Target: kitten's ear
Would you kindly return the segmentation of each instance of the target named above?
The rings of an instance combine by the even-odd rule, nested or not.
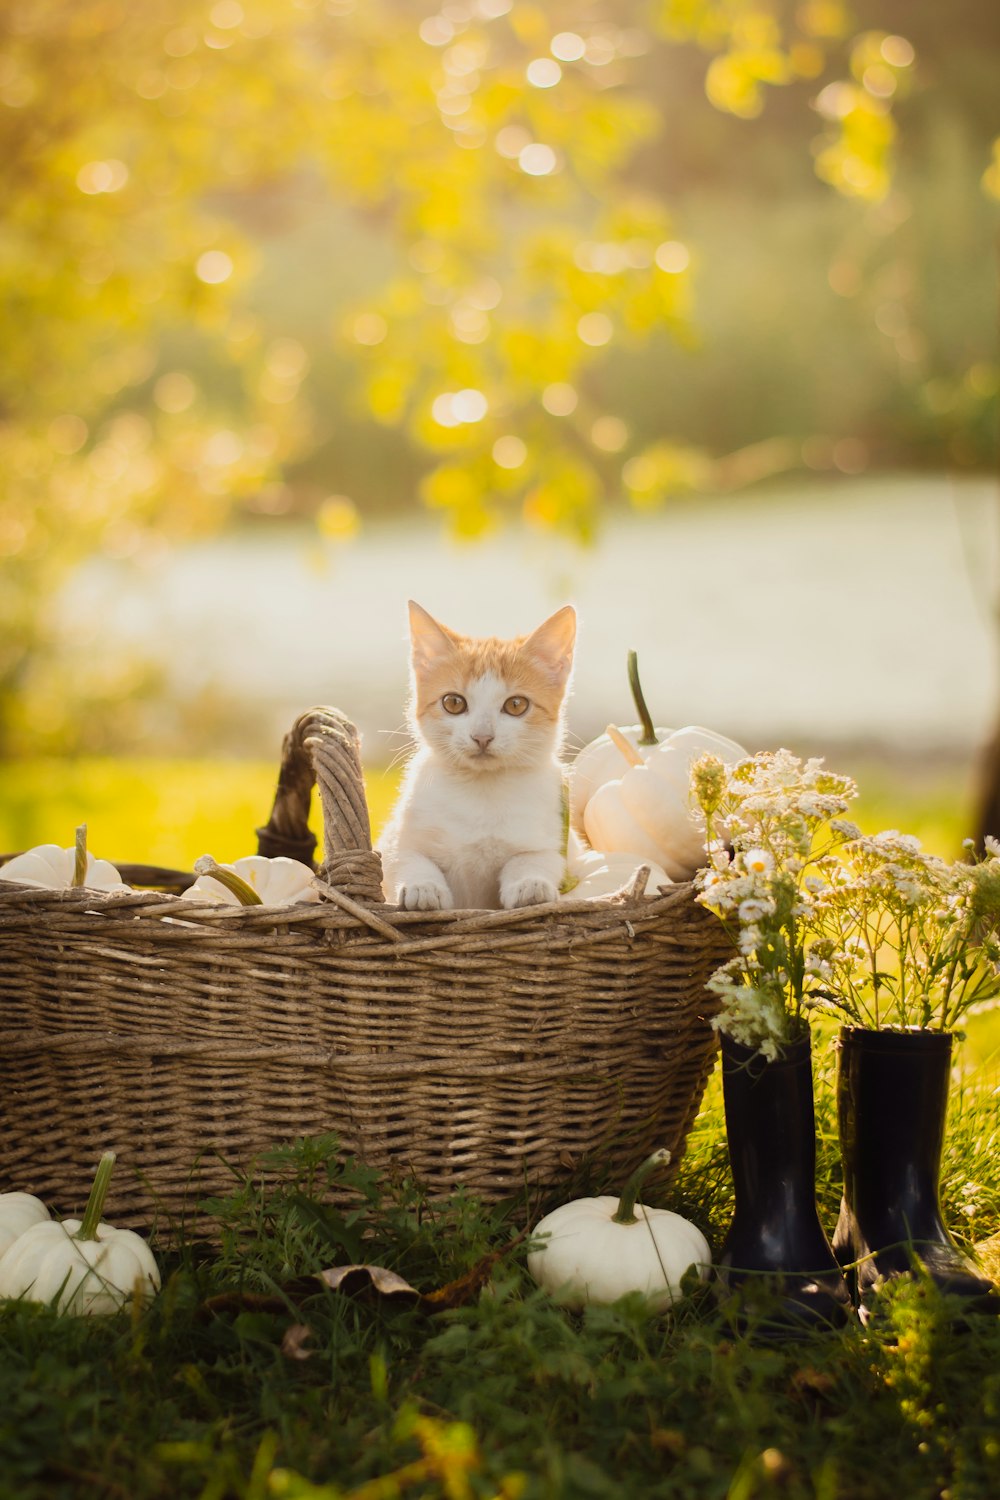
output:
[[[408,600],[413,668],[418,671],[430,669],[452,654],[455,646],[455,636],[418,604]]]
[[[522,650],[536,658],[551,675],[554,685],[564,687],[572,667],[576,633],[576,612],[572,606],[568,605],[563,607],[545,621],[525,640]]]

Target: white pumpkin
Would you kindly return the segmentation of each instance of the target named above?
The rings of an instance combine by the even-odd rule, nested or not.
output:
[[[585,831],[592,846],[608,851],[638,852],[643,858],[658,861],[675,881],[689,880],[705,860],[705,820],[690,795],[691,766],[702,754],[711,753],[731,767],[748,755],[738,742],[696,725],[677,730],[643,757],[611,724],[607,733],[620,754],[619,775],[594,791],[586,806],[584,816]]]
[[[118,869],[108,861],[94,858],[86,849],[86,824],[77,829],[76,845],[66,848],[53,844],[38,845],[0,865],[0,878],[39,888],[60,889],[83,888],[106,891],[126,891],[130,889],[122,880]]]
[[[678,1214],[637,1204],[635,1199],[642,1182],[653,1169],[669,1160],[669,1151],[656,1151],[633,1175],[620,1198],[612,1196],[578,1199],[561,1206],[540,1220],[531,1238],[546,1242],[527,1256],[527,1268],[533,1279],[563,1305],[571,1308],[610,1303],[629,1292],[642,1292],[655,1310],[664,1310],[682,1295],[681,1280],[693,1267],[700,1279],[707,1279],[711,1262],[709,1245],[697,1227]]]
[[[593,793],[606,782],[620,775],[622,766],[620,751],[606,732],[583,747],[568,768],[569,802],[569,815],[571,827],[578,832],[583,833],[585,809]],[[633,699],[642,722],[619,729],[622,735],[644,759],[661,742],[674,732],[670,729],[653,725],[639,682],[636,651],[629,651],[627,661],[627,671]]]
[[[161,1285],[157,1262],[145,1241],[132,1231],[119,1229],[99,1220],[115,1159],[111,1151],[102,1157],[82,1220],[48,1220],[34,1224],[17,1237],[0,1257],[0,1297],[19,1298],[53,1305],[59,1312],[89,1315],[115,1313],[132,1297],[156,1292]]]
[[[250,905],[281,906],[304,902],[317,902],[320,898],[313,870],[302,862],[283,856],[271,858],[257,855],[242,857],[229,864],[218,864],[207,854],[195,862],[195,869],[199,879],[183,893],[184,898],[195,901],[221,903],[236,906]]]
[[[49,1211],[45,1204],[35,1196],[25,1192],[14,1191],[0,1194],[0,1257],[11,1244],[33,1225],[50,1220]]]
[[[562,892],[562,899],[574,900],[586,898],[596,898],[615,893],[630,886],[638,869],[644,865],[650,870],[645,885],[645,894],[654,894],[658,888],[672,883],[670,878],[661,866],[633,853],[611,853],[586,849],[567,860],[567,879],[576,882]]]

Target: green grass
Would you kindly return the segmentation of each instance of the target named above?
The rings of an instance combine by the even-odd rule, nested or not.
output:
[[[277,1152],[266,1193],[249,1181],[218,1207],[225,1227],[221,1245],[158,1246],[165,1288],[150,1304],[109,1319],[60,1318],[42,1306],[0,1304],[0,1499],[193,1500],[389,1500],[394,1497],[650,1500],[884,1500],[994,1500],[1000,1489],[1000,1319],[956,1334],[943,1301],[918,1285],[897,1290],[878,1323],[787,1345],[764,1345],[733,1329],[725,1306],[706,1288],[656,1317],[635,1299],[573,1315],[558,1308],[530,1282],[516,1237],[523,1204],[488,1206],[460,1195],[445,1203],[428,1202],[417,1184],[388,1185],[338,1158],[332,1141],[318,1141]],[[20,848],[42,839],[69,843],[77,822],[87,820],[98,855],[187,866],[206,848],[225,858],[253,850],[253,828],[267,817],[275,778],[272,766],[83,762],[0,767],[0,849]],[[997,1034],[982,1017],[959,1052],[943,1174],[945,1212],[954,1233],[967,1245],[1000,1232]],[[713,1077],[678,1178],[668,1191],[646,1195],[698,1222],[717,1251],[733,1209],[718,1075]],[[296,1280],[312,1270],[361,1259],[393,1268],[425,1293],[464,1276],[501,1251],[488,1280],[464,1305],[433,1314],[404,1301],[350,1296]],[[893,824],[947,842],[962,815],[960,798],[887,781],[861,810],[866,826]],[[815,1048],[818,1139],[817,1195],[824,1224],[832,1229],[840,1191],[830,1035],[818,1034]],[[323,1209],[326,1183],[345,1177],[359,1195],[356,1213]],[[392,797],[393,779],[372,772],[368,785],[377,828]]]
[[[88,823],[88,845],[96,856],[120,863],[141,863],[190,870],[196,858],[208,851],[223,862],[256,852],[255,829],[268,820],[275,794],[278,767],[271,762],[131,759],[119,760],[76,759],[0,762],[0,853],[12,853],[46,842],[69,846],[79,823]],[[366,785],[374,836],[387,817],[397,783],[396,774],[375,768],[366,771]],[[310,824],[318,834],[322,823],[315,798]]]
[[[226,1226],[222,1246],[211,1253],[198,1244],[163,1253],[164,1291],[146,1307],[105,1320],[60,1318],[44,1308],[13,1304],[0,1308],[0,1495],[25,1500],[67,1496],[334,1500],[334,1496],[524,1496],[526,1500],[644,1497],[888,1500],[995,1500],[1000,1406],[1000,1322],[953,1333],[943,1299],[916,1285],[891,1294],[880,1322],[787,1345],[762,1344],[733,1329],[725,1305],[707,1287],[656,1317],[634,1298],[576,1315],[556,1307],[526,1276],[523,1244],[510,1248],[466,1305],[435,1314],[400,1301],[349,1296],[294,1281],[312,1270],[359,1259],[393,1268],[425,1293],[464,1276],[515,1237],[518,1205],[488,1208],[465,1197],[429,1204],[413,1183],[389,1189],[361,1168],[337,1162],[332,1141],[277,1152],[267,1194],[247,1184],[220,1207]],[[1000,1214],[995,1104],[981,1084],[955,1092],[945,1170],[950,1224],[965,1241],[997,1230]],[[679,1176],[668,1195],[647,1194],[698,1221],[717,1250],[732,1210],[718,1082],[714,1082]],[[833,1122],[832,1052],[817,1047],[818,1195],[825,1223],[835,1217],[839,1181]],[[358,1189],[358,1212],[316,1212],[330,1176]]]

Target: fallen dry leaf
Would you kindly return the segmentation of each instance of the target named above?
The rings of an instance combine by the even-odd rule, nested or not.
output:
[[[355,1298],[370,1295],[411,1304],[429,1313],[451,1310],[468,1304],[488,1282],[496,1265],[528,1236],[526,1228],[504,1246],[484,1256],[462,1276],[438,1289],[425,1293],[419,1291],[396,1272],[377,1264],[361,1263],[326,1268],[318,1273],[301,1276],[282,1284],[276,1294],[233,1292],[219,1294],[202,1302],[199,1312],[205,1318],[244,1311],[286,1313],[289,1307],[317,1294],[322,1286]],[[298,1359],[308,1355],[292,1354]],[[293,1329],[306,1325],[292,1324]]]
[[[307,1360],[312,1357],[315,1351],[304,1348],[306,1343],[312,1336],[312,1330],[308,1325],[301,1323],[292,1323],[286,1330],[281,1343],[281,1353],[291,1359],[301,1361]]]

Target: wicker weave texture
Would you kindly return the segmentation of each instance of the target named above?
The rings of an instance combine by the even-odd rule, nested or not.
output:
[[[286,819],[289,759],[315,770],[324,809],[325,872],[340,871],[318,906],[221,908],[150,892],[114,896],[0,885],[0,1188],[33,1191],[62,1212],[76,1211],[101,1150],[118,1152],[107,1217],[134,1228],[156,1225],[161,1236],[207,1227],[198,1200],[232,1190],[235,1174],[276,1142],[335,1131],[345,1151],[388,1171],[412,1171],[436,1195],[461,1184],[491,1200],[557,1183],[574,1163],[591,1154],[623,1172],[655,1146],[667,1145],[678,1160],[716,1052],[705,982],[724,955],[720,928],[682,885],[653,898],[568,902],[510,912],[405,913],[380,903],[354,732],[340,716],[324,709],[302,717],[286,744],[276,812],[260,839],[272,854],[305,836],[301,780],[294,787],[297,816]],[[328,776],[330,747],[340,769]]]

